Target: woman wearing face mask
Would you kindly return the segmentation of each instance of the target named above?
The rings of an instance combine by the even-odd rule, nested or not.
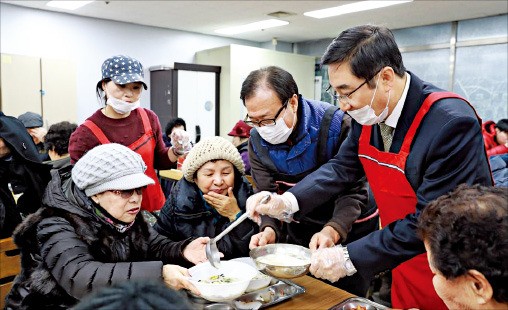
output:
[[[105,103],[104,107],[98,110],[73,132],[69,144],[69,151],[71,158],[71,163],[75,163],[89,150],[99,144],[118,143],[126,146],[140,154],[148,167],[147,174],[156,182],[144,190],[145,199],[143,200],[142,209],[152,212],[160,209],[166,201],[154,169],[168,169],[175,166],[178,158],[188,152],[191,147],[188,134],[184,130],[175,131],[171,138],[174,143],[171,148],[166,147],[163,141],[161,128],[157,115],[149,109],[140,108],[140,99],[142,88],[147,89],[144,79],[143,66],[138,60],[125,55],[117,55],[105,60],[102,66],[102,79],[97,83],[96,92],[99,99]]]
[[[154,227],[157,231],[173,240],[183,240],[193,236],[202,236],[215,237],[245,212],[246,198],[253,194],[251,184],[244,178],[244,165],[240,154],[232,143],[221,137],[208,137],[196,144],[187,156],[182,168],[184,178],[176,183],[165,205],[161,211],[160,216]],[[216,243],[226,259],[248,256],[249,249],[248,245],[251,236],[258,232],[258,224],[246,219]]]
[[[323,102],[309,100],[298,94],[298,87],[290,73],[278,67],[272,66],[252,71],[243,83],[240,96],[247,110],[246,123],[256,128],[251,131],[249,147],[249,156],[251,164],[251,171],[257,190],[282,193],[317,169],[335,155],[348,134],[351,122],[351,118],[335,107]],[[360,181],[350,188],[352,193],[332,198],[300,221],[281,225],[279,221],[266,217],[262,219],[260,233],[253,236],[250,243],[251,248],[277,242],[286,242],[296,244],[313,249],[332,246],[338,243],[347,243],[363,236],[377,228],[376,205],[367,206],[367,190],[364,182]],[[360,296],[366,294],[369,282],[358,277],[340,281],[337,286]],[[362,223],[353,224],[359,219],[365,219]]]

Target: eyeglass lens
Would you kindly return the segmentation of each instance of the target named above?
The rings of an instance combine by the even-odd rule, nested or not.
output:
[[[265,119],[257,122],[249,120],[249,118],[248,113],[246,116],[244,122],[251,126],[258,127],[259,127],[262,125],[274,125],[277,119],[280,114],[287,106],[289,102],[289,98],[281,107],[272,119]]]
[[[138,188],[126,190],[113,190],[112,192],[116,194],[121,196],[123,199],[127,199],[131,197],[133,194],[135,190],[136,194],[141,195],[144,188],[145,187],[140,187],[142,188]]]

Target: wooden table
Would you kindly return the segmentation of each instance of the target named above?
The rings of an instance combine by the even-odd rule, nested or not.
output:
[[[159,176],[161,176],[163,178],[179,181],[183,176],[183,172],[181,170],[171,169],[169,170],[159,170]]]
[[[303,276],[295,279],[291,279],[291,281],[305,288],[306,292],[268,308],[269,309],[328,309],[346,299],[355,296],[347,292],[316,279],[309,276]]]

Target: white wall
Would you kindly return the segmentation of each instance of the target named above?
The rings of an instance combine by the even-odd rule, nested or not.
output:
[[[149,87],[149,67],[163,64],[172,66],[174,62],[193,63],[195,52],[202,50],[233,44],[238,44],[259,47],[259,43],[250,41],[230,39],[187,32],[132,24],[78,16],[68,14],[44,11],[0,3],[0,52],[4,54],[15,54],[49,58],[68,59],[76,64],[77,80],[77,107],[78,123],[82,122],[96,110],[100,107],[95,95],[95,87],[101,76],[100,68],[104,60],[113,55],[122,54],[128,55],[137,59],[142,63],[145,69],[145,79]],[[149,88],[141,97],[142,106],[149,107]],[[19,85],[21,92],[24,85]]]

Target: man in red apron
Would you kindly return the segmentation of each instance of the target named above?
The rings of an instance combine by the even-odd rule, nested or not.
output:
[[[279,217],[291,215],[294,220],[298,220],[321,203],[346,191],[354,181],[366,175],[377,203],[383,228],[347,245],[314,251],[310,271],[317,277],[333,281],[357,273],[369,279],[386,270],[392,270],[392,304],[393,308],[447,309],[433,289],[431,272],[426,259],[424,245],[415,232],[419,214],[429,202],[452,190],[461,183],[493,185],[481,133],[481,121],[468,103],[453,93],[446,93],[405,70],[400,53],[392,33],[387,28],[365,25],[346,30],[331,43],[322,59],[322,63],[328,65],[329,81],[336,92],[340,107],[354,119],[350,133],[336,156],[281,196],[273,197],[269,203],[255,207],[259,197],[253,195],[246,206],[254,218],[258,213]]]

